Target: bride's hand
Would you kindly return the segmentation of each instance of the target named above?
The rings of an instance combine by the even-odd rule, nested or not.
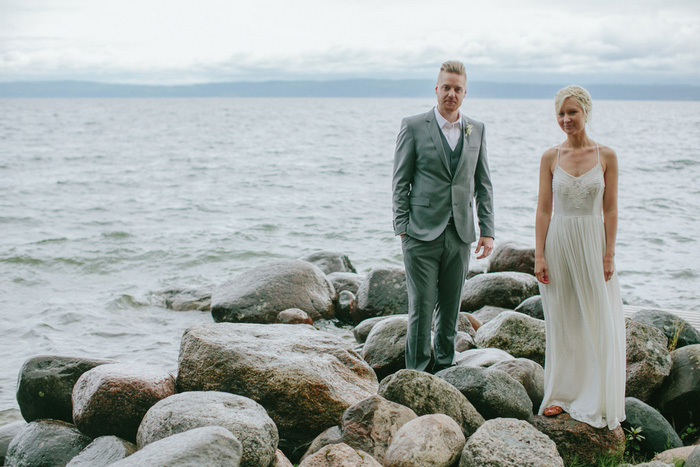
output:
[[[545,284],[549,284],[548,271],[546,260],[543,258],[539,259],[535,258],[535,274],[538,281]]]
[[[606,255],[603,259],[604,277],[606,282],[610,280],[614,272],[614,258]]]

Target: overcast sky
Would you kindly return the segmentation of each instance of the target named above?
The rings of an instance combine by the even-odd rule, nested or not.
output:
[[[171,84],[252,80],[370,78],[433,78],[442,61],[455,58],[465,62],[470,80],[536,83],[578,82],[584,84],[600,83],[659,84],[700,84],[700,0],[573,1],[547,0],[269,0],[0,0],[0,81],[72,79],[130,83]]]

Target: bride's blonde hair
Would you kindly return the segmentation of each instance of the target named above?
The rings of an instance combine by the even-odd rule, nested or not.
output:
[[[558,91],[555,96],[555,105],[556,113],[559,113],[565,99],[569,97],[576,100],[576,101],[581,107],[586,118],[586,122],[589,122],[591,118],[592,108],[592,100],[588,91],[583,87],[575,85],[571,85],[563,88]]]

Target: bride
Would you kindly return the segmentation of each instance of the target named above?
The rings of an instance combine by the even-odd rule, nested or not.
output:
[[[592,103],[589,93],[581,86],[567,86],[556,93],[555,100],[557,122],[567,137],[564,142],[545,151],[541,159],[536,224],[535,274],[538,280],[544,310],[546,327],[545,394],[539,413],[550,416],[565,412],[575,419],[595,427],[614,429],[624,420],[625,364],[625,331],[620,292],[614,261],[618,217],[617,207],[618,168],[616,155],[613,150],[590,139],[586,132],[586,124],[591,119]]]

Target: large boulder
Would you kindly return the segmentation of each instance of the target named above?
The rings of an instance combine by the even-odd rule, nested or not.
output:
[[[87,467],[108,466],[127,457],[135,452],[138,448],[134,444],[114,436],[103,436],[95,439],[82,451],[69,462],[66,467]]]
[[[27,421],[42,419],[49,419],[62,420],[69,423],[73,423],[71,396],[75,384],[83,373],[97,366],[112,362],[105,360],[99,360],[76,357],[50,356],[37,356],[26,361],[20,371],[16,396],[23,418]]]
[[[27,424],[28,423],[22,420],[17,421],[13,422],[0,426],[0,465],[4,465],[5,458],[7,451],[9,445],[13,438],[26,427]]]
[[[6,465],[12,467],[63,467],[75,456],[79,454],[84,448],[90,444],[91,439],[77,430],[75,426],[59,420],[39,420],[28,423],[13,439],[9,445],[5,460]]]
[[[385,454],[395,435],[405,424],[417,418],[416,414],[408,407],[389,401],[378,395],[374,395],[355,404],[347,409],[343,415],[341,422],[342,442],[356,449],[362,450],[370,454],[380,463],[385,464]]]
[[[397,316],[379,322],[373,327],[367,338],[362,350],[362,356],[368,364],[372,367],[380,381],[390,374],[394,373],[399,370],[405,368],[405,353],[408,322],[407,316]]]
[[[653,404],[674,426],[677,432],[683,432],[691,423],[696,427],[700,426],[700,344],[686,346],[671,352],[672,364],[670,375],[663,382],[654,395]]]
[[[598,456],[605,456],[622,459],[625,448],[625,436],[621,425],[611,431],[607,427],[601,428],[595,428],[585,423],[572,419],[569,414],[564,413],[554,417],[535,416],[534,426],[554,441],[560,454],[567,462],[576,457],[580,463],[594,464]]]
[[[382,467],[380,463],[367,453],[361,450],[357,450],[343,443],[326,445],[316,453],[308,457],[298,465],[301,467]]]
[[[343,272],[356,273],[355,269],[352,265],[347,255],[338,252],[324,251],[319,251],[306,255],[298,259],[314,264],[319,268],[327,275],[337,272]]]
[[[643,309],[633,314],[630,319],[637,322],[650,325],[662,331],[670,343],[675,343],[674,349],[689,345],[700,344],[700,332],[691,324],[681,317],[672,313],[663,310],[653,309]]]
[[[241,443],[225,428],[218,426],[206,426],[179,433],[152,443],[128,457],[109,466],[110,467],[135,467],[156,466],[179,467],[197,467],[201,466],[214,467],[239,467],[242,450]]]
[[[696,448],[696,446],[684,446],[684,447],[668,449],[659,453],[653,457],[652,461],[657,461],[669,465],[670,463],[670,467],[674,467],[677,465],[677,461],[681,460],[684,461],[683,467],[691,467],[687,462],[687,459]],[[699,464],[692,466],[693,467],[700,467],[700,462]],[[698,454],[700,454],[700,450],[698,450]],[[700,461],[700,457],[699,455],[698,461]]]
[[[514,379],[523,385],[533,405],[533,412],[537,412],[542,402],[544,394],[544,370],[542,366],[531,360],[522,358],[509,360],[494,364],[490,368],[494,370],[498,370],[503,371],[508,374]]]
[[[278,427],[281,448],[293,462],[302,452],[298,452],[325,429],[337,424],[344,411],[353,404],[375,393],[378,385],[375,373],[351,347],[351,343],[307,325],[268,325],[223,323],[199,325],[186,330],[181,343],[177,384],[180,391],[223,391],[248,397],[262,405]]]
[[[139,448],[172,435],[203,426],[221,426],[231,432],[242,444],[241,467],[250,467],[267,466],[274,460],[279,438],[277,428],[262,406],[249,398],[233,394],[215,391],[192,391],[174,395],[160,401],[148,410],[142,421],[138,431],[137,440]]]
[[[697,446],[686,459],[684,467],[700,467],[700,446]]]
[[[478,310],[486,305],[513,309],[526,299],[532,296],[539,294],[539,290],[536,279],[533,275],[520,272],[496,272],[478,275],[466,281],[463,289],[461,307],[462,311],[470,312]]]
[[[633,397],[626,397],[625,402],[625,408],[626,420],[622,423],[623,429],[638,428],[642,428],[641,433],[644,438],[639,441],[639,447],[644,454],[652,454],[660,452],[670,448],[682,447],[683,444],[680,438],[668,422],[656,409]]]
[[[396,373],[384,379],[379,387],[378,394],[389,400],[410,408],[419,416],[438,413],[444,414],[455,420],[460,426],[467,439],[477,428],[483,424],[484,419],[462,393],[442,379],[430,374],[414,370],[401,370]]]
[[[627,319],[626,324],[626,396],[633,397],[645,402],[649,401],[654,391],[660,386],[671,370],[671,357],[667,347],[667,340],[661,331],[652,326]]]
[[[534,275],[535,249],[528,246],[514,242],[506,242],[498,245],[494,250],[489,261],[488,273],[508,271],[514,271]]]
[[[482,307],[477,310],[470,313],[470,315],[479,321],[482,325],[486,323],[491,320],[504,311],[511,311],[511,309],[507,308],[486,305]]]
[[[494,348],[487,348],[483,349],[475,348],[460,352],[455,357],[455,362],[457,366],[482,367],[489,367],[495,364],[506,361],[514,360],[515,358],[507,352],[503,350]]]
[[[475,339],[476,343],[480,348],[496,348],[506,351],[512,356],[526,358],[534,361],[543,366],[544,364],[546,341],[545,322],[514,311],[505,311],[478,329]]]
[[[274,323],[279,312],[292,308],[299,308],[305,311],[314,322],[320,319],[333,319],[334,305],[337,295],[333,286],[324,273],[316,266],[306,261],[292,260],[274,262],[259,266],[245,272],[216,288],[212,296],[212,316],[216,322],[253,323]]]
[[[435,376],[442,378],[460,391],[486,420],[496,418],[510,418],[521,419],[529,422],[533,422],[533,405],[525,389],[521,384],[504,372],[487,368],[456,366],[438,372]]]
[[[326,275],[333,285],[337,293],[341,293],[343,291],[347,291],[352,292],[353,295],[357,295],[358,290],[364,278],[362,275],[350,272],[334,272]]]
[[[94,368],[84,373],[75,384],[72,395],[73,407],[73,420],[80,431],[94,438],[105,435],[114,435],[131,442],[135,441],[138,428],[144,415],[155,403],[175,393],[175,380],[169,373],[159,369],[136,364],[106,364]]]
[[[518,305],[515,309],[516,312],[522,313],[534,318],[542,320],[544,319],[544,314],[541,295],[536,295],[526,299]]]
[[[460,426],[451,418],[443,414],[432,414],[419,417],[403,425],[396,434],[387,452],[384,465],[388,467],[418,466],[425,467],[452,467],[458,459],[466,441]]]
[[[486,422],[469,438],[462,452],[459,467],[563,467],[564,464],[555,444],[549,437],[535,429],[531,424],[521,420],[498,418]]]
[[[393,315],[383,316],[368,318],[362,321],[353,328],[353,334],[357,342],[361,344],[365,342],[368,336],[375,325],[380,322],[389,319],[396,317],[401,317],[408,318],[408,314],[401,314],[397,315]]]
[[[408,298],[405,271],[401,268],[373,268],[364,279],[357,293],[358,304],[355,313],[352,317],[354,324],[359,323],[367,318],[408,313]]]

